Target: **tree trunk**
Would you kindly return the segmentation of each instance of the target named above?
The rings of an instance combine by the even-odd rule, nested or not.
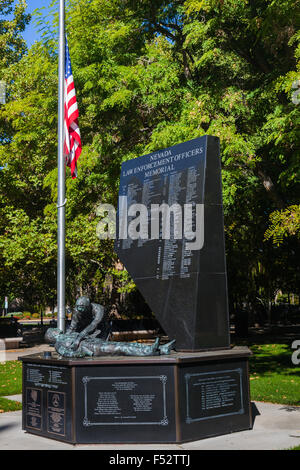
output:
[[[256,168],[256,173],[262,182],[266,190],[268,195],[270,198],[276,205],[279,209],[284,209],[285,205],[283,201],[277,191],[272,180],[269,175],[267,175],[257,163]]]

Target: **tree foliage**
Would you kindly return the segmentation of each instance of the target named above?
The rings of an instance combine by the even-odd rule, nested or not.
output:
[[[67,288],[70,301],[78,292],[87,292],[99,299],[103,297],[103,287],[108,274],[115,279],[117,288],[123,293],[129,280],[115,271],[116,260],[111,241],[98,241],[96,234],[97,206],[102,202],[116,204],[121,162],[149,152],[206,134],[219,136],[221,141],[227,259],[231,305],[257,301],[257,297],[271,300],[279,288],[297,289],[297,276],[291,272],[295,265],[297,219],[290,219],[291,210],[296,212],[299,201],[299,107],[292,102],[293,84],[300,74],[299,3],[295,0],[178,0],[171,2],[160,0],[69,0],[66,23],[80,114],[80,126],[84,147],[79,162],[79,178],[74,181],[67,177]],[[57,15],[47,20],[40,11],[38,20],[43,27],[47,24],[43,41],[37,43],[19,60],[14,60],[4,70],[9,86],[9,101],[0,111],[0,118],[10,130],[10,138],[0,149],[0,161],[9,165],[0,175],[2,268],[0,274],[2,289],[11,290],[15,296],[25,295],[18,280],[25,276],[34,292],[41,293],[46,282],[53,296],[55,291],[56,235],[56,206],[57,46],[56,41]],[[273,235],[276,228],[283,227],[286,235],[278,247]]]

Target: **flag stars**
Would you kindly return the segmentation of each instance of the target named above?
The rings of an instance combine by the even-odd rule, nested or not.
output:
[[[70,62],[67,57],[67,59],[65,65],[65,76],[66,80],[70,75],[72,75],[71,63]]]

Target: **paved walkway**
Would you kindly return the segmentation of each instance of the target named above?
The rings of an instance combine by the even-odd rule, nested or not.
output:
[[[17,360],[19,356],[20,357],[25,355],[29,355],[42,352],[45,351],[53,351],[54,349],[50,345],[46,344],[39,344],[41,345],[31,347],[29,348],[22,348],[10,350],[0,350],[0,363],[3,362]]]

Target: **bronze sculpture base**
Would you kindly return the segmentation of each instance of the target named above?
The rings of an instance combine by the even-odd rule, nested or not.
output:
[[[47,358],[40,354],[20,357],[23,363],[23,429],[30,433],[74,444],[101,443],[180,443],[252,428],[249,391],[248,359],[251,354],[248,348],[236,347],[229,350],[207,351],[190,353],[174,352],[167,356],[129,357],[62,358],[55,353]]]

